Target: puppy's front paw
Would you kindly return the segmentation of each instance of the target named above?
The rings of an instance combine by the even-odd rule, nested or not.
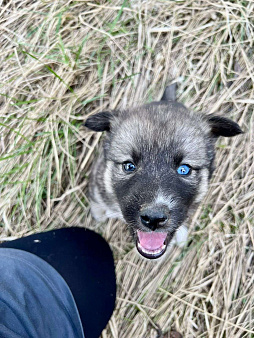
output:
[[[95,202],[91,201],[90,206],[92,217],[98,222],[105,222],[107,219],[106,213],[104,209],[102,208],[100,204]]]
[[[185,225],[181,225],[183,226],[180,226],[175,235],[172,241],[172,244],[174,244],[181,248],[184,247],[187,242],[188,234],[188,230],[186,226]]]

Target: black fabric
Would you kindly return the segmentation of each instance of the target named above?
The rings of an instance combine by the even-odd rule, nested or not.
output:
[[[47,263],[33,254],[21,250],[6,248],[0,248],[0,337],[7,338],[26,337],[39,338],[43,337],[54,338],[84,338],[82,326],[74,299],[64,279]]]
[[[116,292],[116,285],[113,256],[109,246],[101,236],[87,229],[81,228],[64,228],[34,235],[8,242],[2,243],[0,247],[16,248],[30,252],[36,255],[44,260],[57,270],[67,283],[75,300],[83,326],[86,338],[98,338],[111,316],[114,309]]]

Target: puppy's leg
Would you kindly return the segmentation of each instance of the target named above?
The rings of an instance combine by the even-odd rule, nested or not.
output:
[[[187,241],[188,235],[188,230],[186,226],[185,225],[181,225],[183,226],[180,226],[175,235],[172,241],[172,244],[174,244],[181,248],[184,247]]]
[[[104,208],[102,208],[101,204],[93,201],[90,202],[91,213],[93,218],[98,222],[104,222],[106,221],[108,217],[106,216],[106,212]]]

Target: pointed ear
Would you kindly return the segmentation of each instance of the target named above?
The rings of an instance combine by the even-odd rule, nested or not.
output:
[[[86,121],[84,125],[85,126],[90,129],[97,132],[110,131],[110,125],[112,118],[113,117],[111,113],[107,111],[103,112],[100,112],[96,114],[89,116]]]
[[[211,128],[211,130],[212,134],[216,137],[222,136],[226,137],[230,137],[243,133],[243,132],[240,127],[237,123],[227,118],[218,116],[208,116],[208,122]]]
[[[177,85],[178,84],[174,83],[172,84],[168,86],[167,86],[161,99],[161,101],[176,101],[176,93]]]

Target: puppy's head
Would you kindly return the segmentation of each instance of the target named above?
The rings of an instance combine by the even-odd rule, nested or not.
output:
[[[188,216],[197,206],[207,192],[209,180],[213,172],[214,150],[216,139],[220,136],[230,137],[242,133],[238,124],[226,118],[191,113],[181,104],[173,100],[168,100],[165,93],[162,101],[119,112],[102,112],[89,117],[84,125],[95,131],[107,131],[104,147],[105,155],[105,189],[115,194],[123,217],[130,228],[140,254],[150,259],[157,258],[164,254],[168,244],[177,230]]]

